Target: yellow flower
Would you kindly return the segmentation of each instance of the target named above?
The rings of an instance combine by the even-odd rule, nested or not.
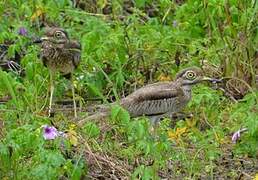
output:
[[[36,10],[31,17],[31,21],[33,21],[38,17],[43,15],[44,13],[44,8],[39,6],[36,8]]]
[[[162,73],[163,74],[159,75],[158,80],[161,81],[171,81],[171,77]]]
[[[69,128],[70,130],[74,130],[76,126],[75,124],[70,124]]]
[[[255,176],[254,180],[258,180],[258,172]]]
[[[67,133],[67,137],[69,141],[73,146],[77,146],[78,145],[78,141],[77,134],[74,130],[69,130]]]
[[[183,134],[187,131],[187,128],[185,127],[181,128],[177,128],[175,132],[171,130],[168,131],[168,137],[170,140],[174,140],[178,141]]]

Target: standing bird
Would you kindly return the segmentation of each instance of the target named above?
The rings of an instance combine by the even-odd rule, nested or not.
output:
[[[74,87],[73,82],[73,71],[76,69],[80,62],[81,56],[81,46],[78,41],[70,40],[68,34],[64,29],[55,27],[53,28],[47,28],[44,35],[40,40],[41,44],[41,58],[45,66],[49,68],[50,74],[50,91],[49,112],[49,116],[51,116],[52,108],[52,102],[54,90],[54,86],[55,74],[59,72],[66,77],[70,77],[72,84],[73,103],[74,107],[74,116],[77,117],[77,116]]]
[[[203,81],[220,82],[220,80],[210,78],[203,76],[203,72],[200,68],[196,67],[191,67],[182,70],[178,73],[177,73],[175,81],[167,82],[160,82],[152,84],[147,85],[137,90],[120,101],[119,105],[128,111],[131,117],[145,116],[149,117],[152,123],[157,123],[161,117],[171,117],[175,113],[180,112],[187,104],[191,99],[191,90],[193,86]],[[86,121],[91,120],[98,119],[106,117],[110,114],[110,107],[103,107],[101,112],[92,115],[80,121],[78,125],[83,125]]]

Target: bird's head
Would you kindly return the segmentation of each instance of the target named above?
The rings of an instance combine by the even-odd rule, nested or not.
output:
[[[46,28],[44,35],[44,36],[39,39],[43,42],[45,41],[50,42],[54,44],[64,44],[69,41],[69,37],[67,32],[63,29],[62,28],[58,28],[54,27],[56,28]]]
[[[177,73],[176,77],[176,81],[179,81],[183,84],[181,85],[189,86],[194,85],[201,82],[205,81],[214,82],[212,83],[221,82],[221,80],[207,77],[205,77],[203,72],[200,68],[196,67],[191,67],[189,68],[184,69]]]

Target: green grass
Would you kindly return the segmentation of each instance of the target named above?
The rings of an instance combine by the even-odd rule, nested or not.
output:
[[[258,46],[257,19],[258,5],[256,1],[218,0],[209,1],[189,0],[180,5],[173,1],[163,0],[154,1],[146,0],[137,0],[131,14],[126,10],[127,4],[123,1],[100,1],[96,4],[84,1],[86,9],[75,8],[69,0],[54,1],[46,0],[31,1],[5,0],[0,2],[0,44],[11,44],[8,50],[8,58],[14,57],[16,52],[25,54],[20,61],[25,73],[24,77],[11,72],[0,71],[0,98],[11,96],[10,100],[0,104],[0,179],[74,179],[100,177],[104,178],[159,179],[163,178],[174,179],[233,179],[254,177],[258,170],[257,164],[258,136],[258,93],[255,82],[255,76],[258,72],[255,54]],[[229,91],[230,88],[239,88],[237,84],[230,87],[226,85],[219,87],[227,92],[213,89],[207,84],[194,87],[192,100],[184,110],[193,114],[193,118],[172,122],[166,118],[153,133],[149,120],[143,117],[131,118],[126,111],[117,106],[112,107],[112,114],[109,119],[98,122],[89,122],[80,129],[70,114],[59,110],[53,119],[47,117],[49,78],[48,71],[43,65],[38,56],[40,50],[38,46],[30,43],[33,38],[42,34],[45,25],[55,25],[65,28],[73,39],[79,40],[82,45],[82,61],[75,73],[76,94],[83,108],[79,115],[83,118],[87,113],[84,108],[89,108],[97,103],[91,100],[96,97],[104,102],[117,100],[130,93],[137,87],[164,79],[172,79],[178,70],[194,65],[206,68],[206,75],[217,77],[233,77],[245,81],[247,84],[240,84],[240,92]],[[42,136],[42,125],[53,123],[59,131],[67,132],[68,137],[47,141]],[[69,90],[69,83],[60,76],[56,82],[55,98],[62,100]],[[249,130],[241,135],[241,139],[235,145],[231,141],[232,132],[244,127]],[[20,27],[26,27],[28,36],[22,36],[17,33]],[[245,96],[237,101],[229,99],[229,94],[234,97],[239,94]],[[112,13],[102,14],[107,7],[112,7]],[[67,109],[65,105],[60,108]]]

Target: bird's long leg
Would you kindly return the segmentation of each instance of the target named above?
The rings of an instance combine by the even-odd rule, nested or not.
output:
[[[165,115],[163,114],[161,115],[156,115],[150,116],[148,117],[150,121],[151,125],[155,127],[156,126],[158,126],[158,124],[163,116]]]
[[[50,118],[52,111],[52,104],[54,89],[54,71],[53,73],[50,69],[50,97],[49,104],[48,115]]]
[[[77,111],[75,97],[75,90],[73,80],[74,80],[73,75],[74,74],[71,74],[71,78],[72,90],[73,101],[74,111],[74,117],[77,118]]]
[[[155,116],[150,116],[148,117],[150,121],[151,125],[150,132],[154,137],[156,139],[158,138],[157,133],[158,126],[160,121],[163,116],[164,115],[153,115]]]

